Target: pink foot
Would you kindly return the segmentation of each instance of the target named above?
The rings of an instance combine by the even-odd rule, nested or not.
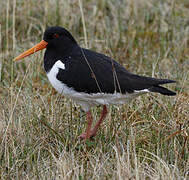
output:
[[[83,140],[84,139],[88,139],[86,137],[86,133],[82,133],[78,138]],[[89,137],[89,139],[97,135],[95,134],[97,133],[95,133],[91,131]]]

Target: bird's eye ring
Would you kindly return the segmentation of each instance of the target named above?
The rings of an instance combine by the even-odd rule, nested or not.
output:
[[[60,35],[56,33],[54,34],[53,35],[54,38],[58,38],[59,36]]]

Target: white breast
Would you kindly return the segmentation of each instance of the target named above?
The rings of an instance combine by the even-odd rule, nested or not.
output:
[[[86,111],[87,111],[93,106],[101,104],[103,105],[114,104],[123,104],[131,100],[141,94],[143,94],[149,92],[147,89],[139,91],[135,91],[134,93],[128,94],[130,93],[124,94],[117,93],[111,94],[101,93],[91,94],[80,92],[75,91],[74,89],[70,88],[65,84],[58,80],[56,77],[59,71],[59,69],[65,70],[65,64],[58,60],[54,65],[51,70],[47,73],[48,78],[52,85],[60,94],[64,94],[64,96],[71,98],[77,103],[82,106],[82,108]]]
[[[63,94],[68,97],[72,98],[75,95],[73,94],[77,94],[77,92],[71,88],[70,88],[65,84],[57,79],[57,75],[59,71],[59,69],[65,70],[65,64],[60,61],[62,60],[58,60],[53,66],[49,72],[48,71],[47,76],[50,82],[55,89],[61,94]]]
[[[64,92],[63,91],[64,86],[61,81],[59,81],[56,77],[58,73],[59,69],[63,69],[64,71],[65,67],[65,66],[59,59],[53,66],[49,72],[48,71],[47,76],[50,82],[55,89],[60,93]]]

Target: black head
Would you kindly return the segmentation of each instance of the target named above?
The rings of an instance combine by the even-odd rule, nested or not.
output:
[[[51,26],[53,27],[49,27],[45,30],[44,34],[43,39],[44,40],[50,45],[51,44],[58,43],[56,42],[60,41],[65,44],[66,43],[75,43],[77,44],[76,40],[73,37],[70,32],[65,29],[65,28],[57,26]]]
[[[65,28],[54,26],[55,27],[50,27],[45,30],[43,39],[42,41],[26,51],[15,58],[14,57],[14,61],[16,61],[28,56],[36,52],[45,48],[47,49],[45,54],[48,59],[52,58],[56,61],[55,57],[62,57],[67,54],[71,53],[71,52],[74,47],[78,47],[76,40],[73,37]],[[48,57],[47,55],[48,53]]]

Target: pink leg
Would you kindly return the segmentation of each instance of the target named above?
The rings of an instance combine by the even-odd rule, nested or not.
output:
[[[86,130],[86,135],[85,139],[89,139],[91,135],[90,136],[91,130],[91,128],[93,120],[90,110],[87,112],[87,120],[88,122]]]
[[[90,109],[87,113],[87,118],[86,116],[87,122],[87,124],[86,133],[82,133],[79,137],[79,138],[84,139],[85,139],[85,140],[90,138],[91,134],[90,136],[91,132],[91,128],[93,119],[91,114]]]
[[[96,124],[92,130],[91,131],[92,120],[93,122],[92,116],[90,111],[87,112],[87,119],[88,123],[87,126],[86,133],[81,134],[79,137],[79,138],[84,139],[88,139],[95,136],[98,130],[98,129],[103,121],[103,120],[106,116],[107,114],[107,110],[106,105],[103,105],[103,109],[101,113],[100,119],[99,120]]]
[[[92,130],[91,136],[95,136],[98,130],[98,129],[105,118],[107,114],[107,109],[106,105],[103,105],[103,109],[101,113],[101,116],[98,122],[97,122]]]

